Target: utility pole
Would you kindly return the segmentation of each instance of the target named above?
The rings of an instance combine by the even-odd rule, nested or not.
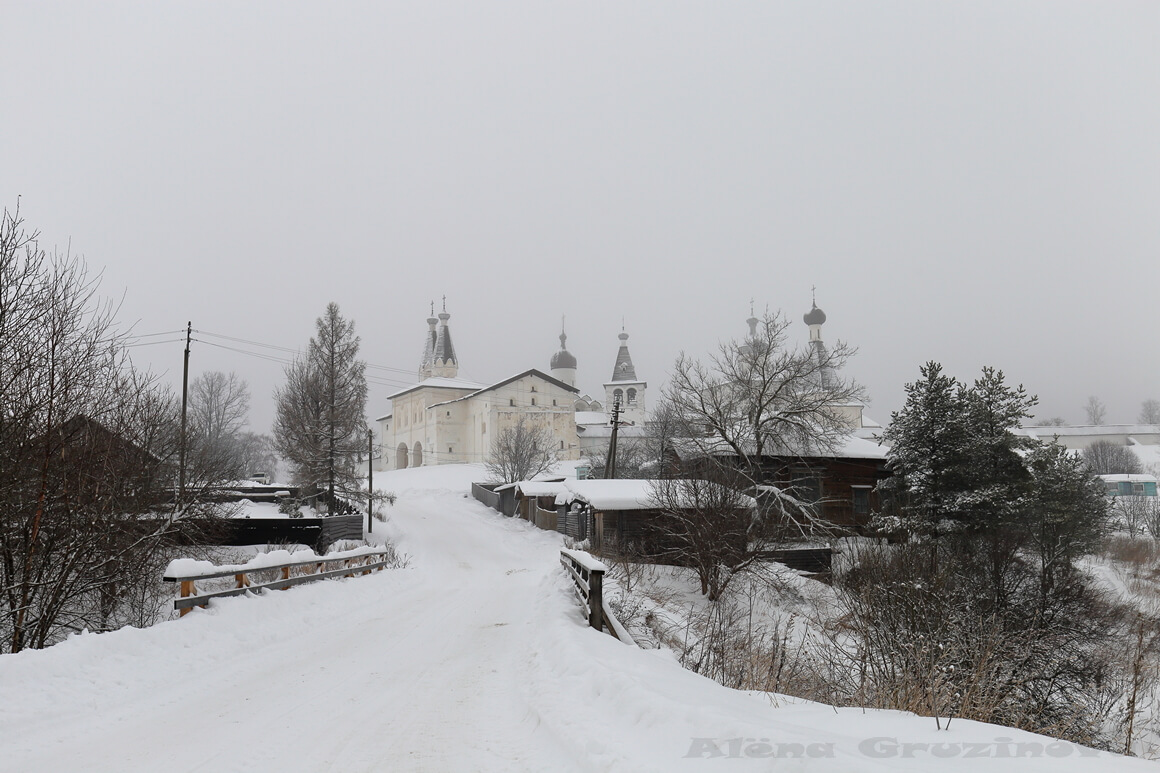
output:
[[[617,451],[617,444],[621,410],[619,398],[615,398],[612,410],[612,430],[609,448],[606,460],[605,472],[604,479],[615,479],[615,471]]]
[[[374,435],[373,429],[368,428],[368,501],[367,530],[370,534],[373,530],[373,506],[374,502],[373,473]]]
[[[179,513],[184,504],[186,472],[187,420],[188,381],[191,335],[191,321],[187,321],[187,335],[184,353],[181,427],[179,457],[179,481],[177,501],[174,514]]]

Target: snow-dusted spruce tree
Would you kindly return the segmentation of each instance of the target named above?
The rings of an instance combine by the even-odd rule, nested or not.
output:
[[[0,220],[0,649],[12,652],[51,645],[73,631],[109,629],[127,623],[148,624],[157,610],[145,598],[135,611],[128,602],[161,573],[167,536],[173,527],[157,513],[167,500],[178,436],[176,401],[149,375],[135,370],[128,356],[129,337],[116,328],[113,305],[98,298],[98,284],[80,258],[47,255],[36,245],[36,234],[24,230],[18,213],[4,212]]]
[[[893,476],[882,485],[886,510],[877,523],[899,536],[911,536],[910,544],[871,551],[860,558],[858,569],[837,582],[858,651],[850,659],[866,703],[1020,726],[1091,744],[1107,744],[1099,720],[1110,659],[1124,623],[1118,610],[1105,604],[1074,563],[1099,542],[1106,517],[1106,502],[1088,469],[1060,446],[1034,444],[1014,432],[1036,401],[1021,388],[1005,385],[1002,372],[987,368],[971,386],[944,374],[938,363],[927,363],[918,382],[908,385],[906,405],[894,414],[886,438],[892,445],[887,459]]]
[[[485,466],[492,481],[500,483],[510,483],[530,480],[540,474],[550,471],[557,459],[553,444],[553,435],[545,426],[531,422],[521,416],[514,426],[507,427],[495,436]]]
[[[1021,387],[1012,388],[1005,384],[1003,373],[987,367],[971,387],[943,373],[940,363],[930,362],[921,368],[921,379],[906,386],[907,399],[902,409],[894,413],[884,438],[890,446],[887,458],[892,477],[882,484],[887,516],[878,522],[887,532],[900,530],[919,535],[962,532],[985,533],[1017,521],[1022,492],[1031,477],[1019,454],[1035,444],[1030,439],[1013,433],[1038,401]]]
[[[1091,475],[1084,461],[1056,443],[1033,446],[1025,458],[1031,479],[1030,490],[1020,513],[1030,552],[1038,558],[1041,595],[1046,598],[1055,588],[1071,579],[1077,559],[1096,550],[1106,533],[1108,500],[1101,483]]]
[[[683,447],[682,456],[694,461],[701,474],[724,484],[748,489],[766,483],[771,458],[825,456],[847,437],[852,428],[841,407],[864,400],[864,389],[840,373],[856,350],[840,341],[831,347],[800,347],[789,344],[787,319],[779,313],[767,313],[759,320],[755,320],[748,338],[721,343],[717,351],[702,361],[681,353],[664,393],[664,403],[679,427],[674,433]],[[760,517],[753,524],[758,531],[782,519],[781,498],[760,498]],[[808,520],[815,514],[807,507],[796,516]]]
[[[352,463],[364,448],[366,433],[365,411],[367,395],[365,363],[358,359],[360,339],[354,332],[354,323],[343,318],[337,304],[332,302],[316,323],[316,334],[311,339],[306,355],[286,366],[286,384],[276,392],[277,411],[274,428],[275,444],[279,454],[289,462],[296,482],[311,492],[325,491],[327,504],[333,510],[339,496],[350,498],[360,496],[361,472]]]

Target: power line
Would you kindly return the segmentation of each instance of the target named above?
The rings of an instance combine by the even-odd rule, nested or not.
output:
[[[283,365],[287,365],[291,364],[292,360],[273,355],[250,351],[202,339],[192,339],[195,341],[209,346],[242,354]]]
[[[180,343],[184,341],[183,337],[182,338],[170,339],[161,341],[157,341],[125,344],[125,348],[136,348],[161,344]]]
[[[292,363],[291,359],[264,353],[251,351],[203,339],[192,339],[195,341],[213,347],[246,355],[285,366]],[[368,382],[377,386],[391,387],[410,386],[416,382],[409,382],[396,379],[392,379],[382,376],[371,375],[365,377]]]
[[[195,329],[196,333],[239,343],[266,348],[298,355],[301,350],[241,338],[218,333]],[[415,372],[411,369],[406,369],[370,363],[366,363],[367,368],[410,375]]]
[[[171,335],[184,333],[184,330],[178,329],[178,330],[158,332],[157,333],[139,334],[129,333],[126,337],[133,340],[166,335]]]
[[[367,369],[383,371],[383,374],[371,374],[366,376],[367,383],[390,388],[411,386],[417,382],[413,378],[414,371],[395,367],[368,363],[364,363]],[[190,339],[209,346],[241,354],[285,366],[292,364],[293,358],[271,353],[254,351],[203,338]],[[297,357],[302,355],[301,350],[203,330],[195,329],[192,333],[248,346],[263,348]],[[135,348],[160,344],[185,342],[185,338],[177,338],[160,341],[140,341],[139,339],[184,333],[184,329],[137,335],[128,337],[135,342],[127,344],[125,348]],[[393,378],[385,373],[398,373],[413,377],[409,380]]]
[[[244,344],[266,348],[294,354],[300,353],[300,350],[276,345],[269,344],[211,332],[198,329],[192,332],[200,334]]]

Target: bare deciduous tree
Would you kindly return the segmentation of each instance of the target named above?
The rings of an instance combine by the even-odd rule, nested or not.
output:
[[[1148,399],[1143,401],[1138,419],[1139,423],[1144,424],[1160,425],[1160,400],[1154,399]]]
[[[176,401],[151,376],[135,370],[128,356],[128,337],[115,326],[115,306],[98,298],[98,283],[82,260],[69,256],[49,256],[37,247],[35,233],[24,232],[19,214],[5,211],[0,222],[0,642],[10,652],[46,646],[77,630],[104,630],[148,615],[147,603],[134,610],[129,600],[140,598],[166,558],[166,540],[174,527],[159,513],[172,480],[172,460],[178,438]]]
[[[521,416],[515,425],[506,428],[497,434],[491,445],[489,456],[485,466],[493,482],[508,483],[529,480],[552,469],[557,460],[553,445],[554,437],[547,427],[529,421]]]
[[[1083,450],[1083,457],[1094,474],[1100,475],[1107,474],[1138,474],[1142,472],[1142,467],[1139,459],[1133,451],[1126,445],[1121,445],[1108,441],[1097,441]]]
[[[651,498],[659,507],[660,517],[650,522],[644,538],[647,552],[654,555],[663,562],[692,568],[699,579],[702,594],[712,601],[718,600],[734,579],[759,560],[766,546],[753,539],[754,525],[758,518],[755,500],[730,487],[714,481],[685,478],[661,478],[650,482]]]
[[[251,476],[258,473],[264,473],[270,476],[272,480],[278,479],[279,461],[275,450],[273,438],[268,435],[249,432],[244,432],[239,434],[237,439],[238,453],[245,476]]]
[[[734,483],[737,488],[755,489],[765,483],[770,458],[815,456],[829,454],[853,429],[846,407],[864,400],[864,388],[839,373],[856,350],[840,341],[830,348],[818,345],[802,348],[788,344],[789,322],[781,314],[766,314],[754,323],[747,339],[724,342],[705,362],[681,353],[664,393],[665,406],[678,426],[685,457],[697,457],[702,470],[713,467],[729,469],[705,476]],[[763,523],[783,516],[778,498],[763,498],[759,507]],[[809,521],[812,512],[808,507],[800,513]]]
[[[1089,396],[1088,400],[1084,408],[1088,423],[1091,425],[1103,425],[1105,422],[1106,408],[1103,402],[1097,396]]]
[[[189,390],[187,443],[188,447],[187,478],[191,486],[210,486],[245,477],[248,473],[242,455],[241,432],[248,420],[250,393],[245,381],[232,372],[209,371],[191,381]]]

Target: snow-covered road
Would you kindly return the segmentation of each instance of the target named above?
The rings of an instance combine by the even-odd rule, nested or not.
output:
[[[400,495],[388,530],[411,561],[406,569],[215,603],[211,609],[151,628],[77,637],[48,650],[0,657],[0,771],[344,771],[776,770],[788,767],[812,770],[1070,770],[1155,769],[1149,762],[1083,755],[1073,746],[1048,747],[1031,759],[995,759],[1016,750],[1006,740],[1049,743],[1039,737],[976,723],[956,722],[949,732],[935,732],[934,721],[891,712],[838,711],[814,704],[776,706],[769,696],[733,692],[682,669],[665,653],[633,649],[586,628],[558,564],[559,537],[501,517],[463,494],[475,470],[408,470],[384,481]],[[900,744],[941,743],[941,755]]]

